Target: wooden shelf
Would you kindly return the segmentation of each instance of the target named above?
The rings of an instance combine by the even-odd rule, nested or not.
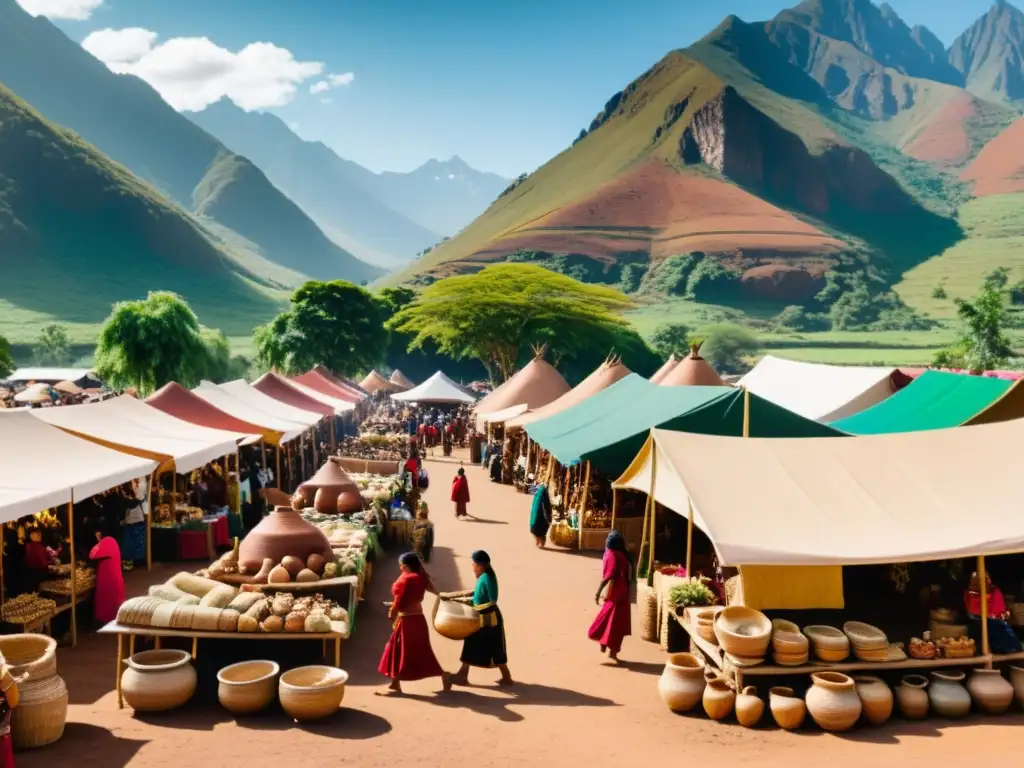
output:
[[[1018,652],[1006,654],[993,654],[992,659],[994,663],[1024,660],[1024,650]]]
[[[121,625],[114,621],[97,630],[99,634],[129,635],[168,638],[178,637],[189,639],[228,639],[282,640],[349,639],[349,627],[347,622],[331,622],[332,631],[325,633],[291,632],[269,632],[247,633],[238,632],[185,630],[155,627]]]

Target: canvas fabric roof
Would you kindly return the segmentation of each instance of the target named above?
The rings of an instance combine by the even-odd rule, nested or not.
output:
[[[527,410],[543,407],[570,391],[570,387],[561,374],[555,368],[540,357],[536,357],[525,366],[488,395],[478,402],[474,411],[477,415],[488,414],[507,409],[512,406],[523,404]]]
[[[528,412],[505,423],[506,431],[523,428],[530,423],[539,421],[550,417],[580,403],[629,375],[631,371],[618,360],[606,361],[575,387],[546,405]]]
[[[315,400],[333,408],[335,415],[340,415],[355,410],[355,404],[349,400],[330,395],[325,394],[298,381],[283,379],[287,384],[297,390],[301,393]]]
[[[190,423],[214,429],[250,434],[241,444],[257,443],[260,437],[276,445],[280,440],[281,432],[237,418],[198,396],[175,382],[170,382],[145,400],[146,404],[158,409],[171,416]]]
[[[401,391],[403,388],[398,385],[391,382],[375,370],[373,370],[358,384],[361,388],[372,394],[383,391],[388,393]]]
[[[460,386],[439,370],[423,383],[407,391],[391,395],[391,399],[402,402],[432,403],[447,404],[473,404],[477,399],[468,393]]]
[[[654,496],[663,506],[685,515],[692,499],[693,521],[708,535],[724,565],[844,565],[910,562],[1024,551],[1024,516],[1020,512],[1020,500],[1024,494],[1024,475],[1019,470],[1018,447],[1024,439],[1024,420],[1015,420],[988,425],[841,439],[741,439],[656,430],[615,486],[648,492],[654,465]]]
[[[254,389],[280,402],[302,410],[317,413],[324,417],[330,417],[335,415],[336,410],[334,406],[323,402],[304,393],[280,376],[272,372],[268,372],[252,383]]]
[[[134,479],[146,476],[156,469],[158,462],[119,452],[73,436],[36,418],[30,411],[13,411],[0,412],[0,440],[8,449],[0,468],[0,522],[9,522],[54,506],[82,500]]]
[[[700,344],[693,344],[690,353],[676,364],[658,383],[663,386],[725,386],[724,382],[708,362],[699,355]]]
[[[502,410],[476,416],[476,424],[478,431],[484,431],[487,424],[501,424],[528,411],[528,407],[525,403],[521,403]]]
[[[291,377],[290,381],[301,384],[320,393],[348,403],[357,404],[366,398],[359,394],[347,387],[335,383],[314,369],[299,376]]]
[[[587,460],[602,473],[616,475],[626,469],[644,444],[652,427],[705,434],[743,436],[744,392],[731,387],[668,387],[655,384],[635,374],[630,375],[579,404],[545,420],[525,426],[530,437],[544,449],[550,451],[562,465],[571,465]],[[749,435],[755,437],[826,437],[843,435],[834,428],[797,415],[755,395],[750,394]]]
[[[82,386],[94,386],[99,384],[100,380],[91,369],[81,368],[28,367],[17,369],[8,376],[7,380],[13,382],[32,382],[30,381],[53,383],[64,381],[70,381],[77,384],[82,382]]]
[[[177,473],[190,472],[214,460],[237,451],[237,443],[250,435],[198,426],[173,417],[128,395],[125,395],[94,403],[35,409],[28,413],[47,423],[110,448],[157,461],[163,464],[173,461]]]
[[[389,379],[390,382],[406,389],[410,389],[416,386],[410,379],[403,374],[400,370],[396,369],[392,374]]]
[[[793,412],[818,421],[831,422],[857,413],[880,402],[893,393],[892,378],[895,368],[841,366],[798,362],[767,355],[749,372],[739,380],[738,385]]]
[[[664,377],[676,367],[679,361],[673,353],[666,361],[649,379],[650,383],[660,384]]]
[[[361,399],[365,399],[369,394],[356,383],[349,379],[335,375],[323,365],[317,365],[309,372],[314,373],[327,380],[333,384],[348,391],[357,396]]]
[[[262,411],[302,425],[306,428],[316,425],[324,417],[320,410],[314,411],[293,406],[265,394],[244,380],[240,379],[213,386],[217,386],[222,390]]]
[[[310,424],[285,418],[273,411],[261,410],[262,401],[267,401],[271,410],[283,405],[255,390],[243,381],[232,382],[243,387],[230,386],[231,391],[225,388],[230,385],[218,385],[204,381],[191,392],[198,397],[225,412],[237,418],[281,433],[280,443],[287,443],[300,436]],[[304,419],[319,418],[319,415],[300,411]]]
[[[934,371],[926,371],[901,390],[877,404],[852,416],[832,422],[833,426],[851,434],[864,435],[943,429],[967,424],[1014,389],[1013,402],[1000,410],[1010,418],[1024,414],[1024,389],[1015,388],[1013,382],[995,378],[970,376]]]

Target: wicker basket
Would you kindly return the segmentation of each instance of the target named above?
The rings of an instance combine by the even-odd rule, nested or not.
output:
[[[45,746],[55,742],[62,737],[67,717],[68,699],[68,691],[62,678],[55,674],[39,682],[27,682],[20,686],[21,697],[17,708],[12,712],[11,732],[14,748],[32,748]]]
[[[57,671],[56,651],[58,643],[53,638],[38,634],[14,634],[0,636],[0,653],[10,668],[11,674],[17,678],[27,674],[30,682],[40,682],[56,675]]]
[[[657,596],[654,590],[642,584],[638,589],[638,605],[640,609],[640,634],[642,639],[649,642],[655,642],[658,638],[657,607]]]
[[[305,721],[322,719],[336,712],[343,701],[348,675],[346,671],[333,667],[315,665],[296,668],[280,675],[278,687],[280,703],[285,712],[297,721]]]
[[[584,528],[582,532],[582,543],[581,550],[586,551],[599,551],[604,549],[607,538],[611,530],[610,528]]]
[[[556,522],[549,527],[549,537],[552,544],[556,546],[571,549],[577,548],[578,544],[578,534],[577,530],[572,528],[565,522]]]
[[[222,706],[235,714],[248,714],[257,712],[267,707],[276,698],[277,688],[277,678],[281,668],[276,662],[263,660],[239,662],[223,668],[217,673],[218,687],[218,697]]]

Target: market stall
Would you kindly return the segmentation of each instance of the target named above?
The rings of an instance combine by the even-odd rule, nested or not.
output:
[[[444,404],[448,405],[471,404],[476,403],[476,398],[439,370],[420,385],[406,391],[399,392],[391,395],[391,399],[399,402],[423,404]]]
[[[653,375],[648,378],[650,382],[659,385],[666,375],[674,369],[679,362],[674,353],[673,352],[666,361]]]
[[[404,391],[405,387],[392,382],[387,379],[374,369],[359,383],[359,387],[366,391],[372,396],[380,394],[390,394]]]
[[[388,379],[393,384],[407,390],[412,389],[417,385],[396,368]]]
[[[477,431],[485,432],[487,423],[501,423],[534,409],[544,407],[570,391],[569,385],[558,371],[543,359],[544,348],[538,348],[533,359],[519,371],[478,402],[474,408],[473,413],[476,418]]]

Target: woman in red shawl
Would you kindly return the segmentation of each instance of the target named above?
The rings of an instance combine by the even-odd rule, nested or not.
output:
[[[468,515],[467,505],[470,500],[468,481],[465,475],[464,468],[460,467],[453,481],[451,497],[451,501],[455,502],[455,510],[456,518],[458,519]]]
[[[617,530],[612,530],[607,538],[602,567],[602,580],[595,596],[595,602],[601,605],[601,594],[607,584],[608,590],[604,602],[588,633],[589,638],[600,643],[601,652],[608,651],[610,660],[617,662],[624,637],[631,634],[630,595],[631,567],[623,537]]]
[[[449,690],[451,686],[449,675],[443,671],[431,648],[428,625],[423,613],[422,602],[426,592],[437,593],[417,554],[409,552],[399,558],[401,574],[392,587],[394,599],[389,608],[389,619],[393,619],[393,631],[384,651],[378,667],[380,673],[391,679],[390,692],[402,694],[401,681],[415,681],[437,676],[441,677],[444,690]]]
[[[96,574],[93,600],[94,604],[94,616],[97,623],[103,625],[112,621],[116,618],[118,611],[125,599],[125,590],[120,549],[116,537],[116,529],[111,521],[104,521],[102,528],[95,534],[97,542],[90,552],[89,558],[96,563]]]

